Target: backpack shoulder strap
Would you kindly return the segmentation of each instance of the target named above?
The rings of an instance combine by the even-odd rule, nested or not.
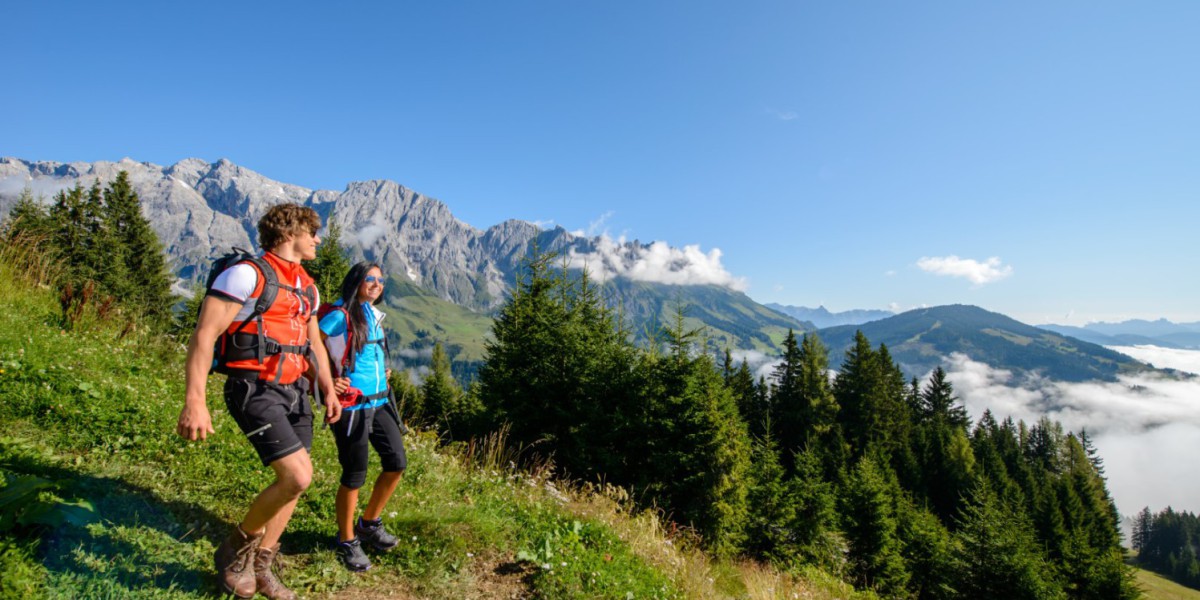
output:
[[[252,255],[241,261],[249,263],[256,267],[263,278],[263,285],[252,315],[257,316],[264,314],[274,303],[278,293],[279,285],[278,276],[272,266],[259,256]]]

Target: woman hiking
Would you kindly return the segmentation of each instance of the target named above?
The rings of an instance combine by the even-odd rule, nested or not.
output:
[[[376,551],[386,551],[396,546],[399,540],[386,530],[382,522],[382,514],[387,502],[394,492],[406,467],[406,455],[403,443],[403,426],[396,408],[389,400],[386,342],[381,322],[385,315],[374,306],[381,301],[384,283],[381,267],[373,262],[360,262],[350,269],[341,286],[341,298],[331,305],[323,306],[319,327],[329,353],[337,390],[344,410],[342,418],[331,427],[337,445],[342,474],[336,498],[336,518],[338,530],[335,549],[343,565],[351,571],[364,571],[372,566],[363,549],[364,545]],[[356,520],[359,490],[365,483],[369,455],[368,442],[380,456],[382,471],[376,480],[364,513]]]

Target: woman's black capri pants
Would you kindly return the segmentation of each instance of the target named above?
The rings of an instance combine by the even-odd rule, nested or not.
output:
[[[335,439],[342,468],[341,484],[347,488],[358,489],[365,484],[369,456],[368,443],[379,453],[383,472],[401,472],[405,470],[407,462],[400,425],[393,406],[389,403],[375,408],[344,412],[341,418],[331,426]]]

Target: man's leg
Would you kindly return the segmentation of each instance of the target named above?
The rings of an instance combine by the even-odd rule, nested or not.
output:
[[[272,600],[295,600],[296,595],[279,581],[272,571],[272,566],[280,546],[278,541],[290,520],[300,496],[311,481],[312,470],[311,459],[307,450],[302,449],[270,463],[276,475],[276,481],[269,486],[256,498],[243,522],[243,527],[256,526],[263,530],[263,537],[254,562],[255,583],[257,592]]]
[[[312,473],[312,463],[308,452],[302,449],[274,461],[270,465],[276,475],[276,480],[256,497],[241,525],[244,531],[255,533],[265,530],[265,534],[261,542],[262,547],[270,547],[276,544],[290,519],[300,496],[311,483]]]

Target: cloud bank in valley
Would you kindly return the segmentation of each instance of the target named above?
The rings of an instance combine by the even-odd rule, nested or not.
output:
[[[1059,422],[1069,431],[1087,429],[1104,461],[1109,489],[1123,514],[1132,514],[1147,506],[1156,512],[1170,505],[1177,509],[1200,511],[1200,479],[1194,476],[1200,469],[1200,457],[1194,450],[1200,446],[1200,378],[1174,379],[1155,374],[1124,376],[1116,382],[1065,383],[1046,380],[1016,381],[1011,372],[976,362],[961,354],[949,356],[948,377],[973,418],[978,419],[989,408],[998,420],[1010,417],[1032,423],[1044,415]],[[1200,373],[1200,351],[1173,351],[1181,370]]]
[[[628,243],[621,239],[615,240],[605,234],[596,238],[594,251],[584,253],[572,248],[565,258],[569,268],[586,269],[592,277],[600,281],[606,281],[614,277],[621,276],[635,280],[676,285],[698,285],[705,284],[718,285],[738,291],[745,291],[748,285],[745,279],[733,276],[721,264],[722,251],[715,248],[706,253],[701,250],[699,245],[689,245],[682,248],[675,248],[662,241],[657,241],[646,246],[636,243]]]
[[[1200,375],[1200,352],[1193,350],[1174,349],[1148,345],[1140,345],[1138,346],[1106,346],[1110,349],[1127,355],[1158,368],[1169,369],[1174,369],[1185,372]]]
[[[1004,266],[998,257],[991,257],[982,262],[971,259],[966,259],[952,255],[944,257],[923,257],[917,261],[918,268],[937,275],[964,278],[979,286],[1001,280],[1011,275],[1013,271],[1011,266]]]
[[[1104,463],[1109,490],[1123,514],[1131,515],[1147,506],[1156,512],[1168,506],[1200,513],[1200,457],[1195,450],[1200,447],[1200,378],[1174,379],[1154,374],[1123,377],[1117,382],[1064,383],[1043,379],[1020,380],[1010,371],[990,367],[959,353],[947,358],[948,378],[975,421],[989,408],[998,421],[1008,417],[1033,424],[1043,415],[1062,423],[1066,431],[1088,430]],[[1200,351],[1141,346],[1136,348],[1112,347],[1153,365],[1200,375]],[[735,365],[745,358],[756,377],[769,376],[780,360],[755,351],[734,351]]]

